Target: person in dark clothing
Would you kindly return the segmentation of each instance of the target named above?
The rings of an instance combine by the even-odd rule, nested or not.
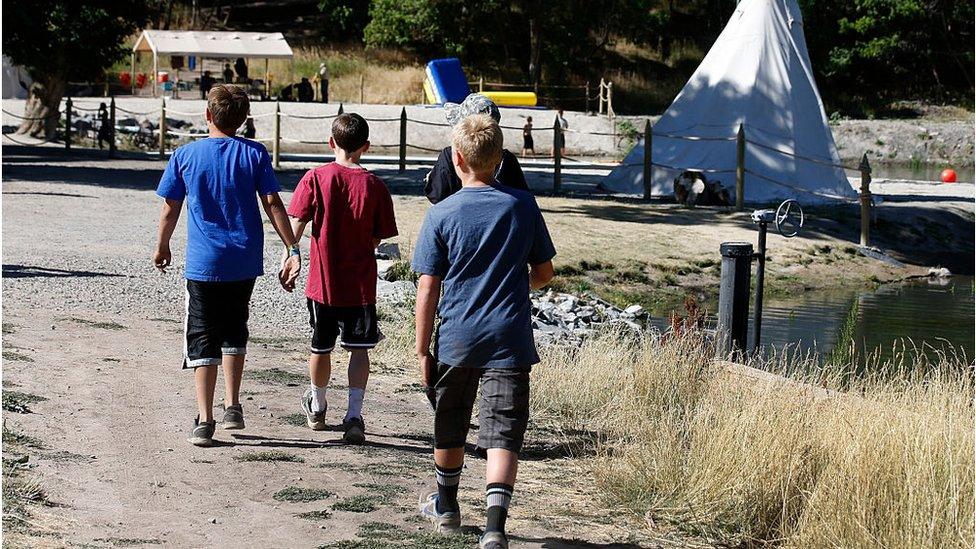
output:
[[[319,72],[320,99],[322,103],[329,103],[329,83],[328,70],[326,64],[324,63],[320,63]]]
[[[203,75],[200,78],[200,83],[201,99],[207,99],[208,93],[212,88],[215,83],[215,79],[211,75],[210,71],[205,71]]]
[[[103,143],[107,142],[111,143],[113,136],[113,130],[110,119],[108,109],[105,103],[101,103],[99,107],[99,126],[97,134],[98,145],[99,149],[103,149]]]
[[[243,137],[249,139],[254,139],[256,136],[256,130],[253,119],[252,117],[248,117],[245,122],[243,134]]]
[[[431,204],[436,204],[458,191],[461,187],[461,181],[455,171],[452,159],[452,147],[448,146],[441,151],[433,167],[424,179],[424,192]],[[460,104],[446,103],[444,108],[449,123],[455,125],[468,116],[475,114],[486,114],[492,117],[496,122],[500,120],[500,113],[494,102],[480,94],[471,94]],[[494,175],[494,181],[499,185],[520,190],[530,191],[517,157],[507,149],[503,149],[501,161]]]
[[[248,67],[244,58],[238,58],[235,62],[234,67],[236,73],[239,81],[243,83],[248,83]]]
[[[225,63],[223,73],[223,79],[225,84],[230,84],[234,82],[234,72],[231,68],[230,63]]]
[[[303,77],[297,87],[298,102],[312,102],[314,98],[314,90],[308,78]]]

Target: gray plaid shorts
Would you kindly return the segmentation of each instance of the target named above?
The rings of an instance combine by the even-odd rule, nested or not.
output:
[[[517,453],[521,450],[529,416],[529,391],[530,369],[474,368],[454,367],[439,363],[437,381],[435,387],[436,398],[434,436],[435,449],[443,449],[463,447],[468,433],[471,417],[479,386],[482,390],[479,406],[479,427],[478,446],[483,449],[500,448]]]

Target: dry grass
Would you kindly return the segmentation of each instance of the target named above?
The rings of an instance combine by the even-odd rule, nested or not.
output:
[[[869,378],[843,382],[847,390],[825,400],[730,374],[714,365],[709,349],[694,338],[661,344],[606,335],[592,340],[577,349],[549,349],[534,374],[533,405],[536,412],[557,417],[568,427],[592,430],[606,441],[593,465],[599,484],[613,504],[623,504],[659,530],[679,531],[711,543],[749,545],[771,543],[794,547],[971,547],[973,543],[974,484],[972,382],[966,366],[946,362],[894,379]],[[827,386],[840,386],[844,376],[819,376]]]

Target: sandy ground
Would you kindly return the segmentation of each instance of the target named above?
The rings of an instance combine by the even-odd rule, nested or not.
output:
[[[303,547],[356,538],[380,522],[393,524],[399,536],[416,536],[423,526],[413,516],[417,495],[431,484],[429,448],[431,418],[405,357],[378,349],[364,412],[371,437],[365,447],[344,447],[336,430],[318,434],[293,424],[304,382],[307,321],[303,296],[284,294],[270,277],[259,279],[252,302],[251,336],[244,390],[248,429],[240,432],[218,432],[219,446],[208,450],[191,447],[183,440],[193,415],[192,378],[180,370],[183,299],[181,268],[161,276],[150,265],[159,202],[153,192],[163,165],[159,161],[133,160],[106,161],[88,152],[65,157],[53,151],[5,147],[3,159],[3,260],[4,388],[47,397],[27,414],[4,413],[8,426],[38,438],[48,447],[31,456],[63,527],[61,542],[82,547],[136,544]],[[680,263],[717,255],[719,242],[755,239],[755,230],[744,214],[597,198],[539,198],[559,250],[557,265],[592,258]],[[593,499],[588,454],[574,455],[544,423],[534,424],[510,522],[515,547],[655,547],[630,519],[617,516]],[[800,263],[786,258],[810,256],[810,248],[826,244],[839,249],[855,239],[854,223],[825,215],[814,219],[803,239],[771,238],[773,275],[793,272],[819,284],[877,276],[895,279],[920,270],[894,267],[856,256]],[[959,220],[962,241],[944,244],[972,258],[972,196],[928,197],[912,186],[887,202],[894,219],[940,212],[947,203]],[[402,248],[409,252],[427,203],[415,193],[424,169],[413,167],[405,174],[380,168],[394,192]],[[469,524],[481,525],[483,461],[471,455],[464,475],[462,505]],[[312,502],[277,501],[273,495],[291,486],[326,490],[335,494]],[[329,422],[336,425],[345,406],[343,356],[338,357]],[[301,462],[238,461],[268,450],[281,451]],[[592,187],[593,174],[569,174],[566,188],[581,191]],[[279,247],[267,225],[266,271],[272,272]],[[290,190],[304,171],[299,165],[279,174],[284,186]],[[182,263],[184,221],[174,240],[174,257]],[[318,521],[297,517],[298,512],[328,511],[332,516]],[[547,174],[530,172],[531,184],[543,189]],[[365,501],[376,509],[368,512],[342,511]]]

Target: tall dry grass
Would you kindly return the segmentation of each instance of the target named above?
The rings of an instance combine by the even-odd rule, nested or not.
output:
[[[730,373],[712,361],[708,347],[695,337],[663,343],[603,335],[574,348],[549,348],[533,375],[533,411],[556,418],[568,427],[593,431],[603,443],[593,466],[601,488],[614,504],[622,504],[660,528],[677,530],[710,543],[741,545],[775,544],[790,547],[969,547],[973,546],[974,486],[973,384],[969,367],[946,360],[894,378],[818,375],[819,384],[842,390],[827,398]],[[793,364],[793,373],[806,369]]]

